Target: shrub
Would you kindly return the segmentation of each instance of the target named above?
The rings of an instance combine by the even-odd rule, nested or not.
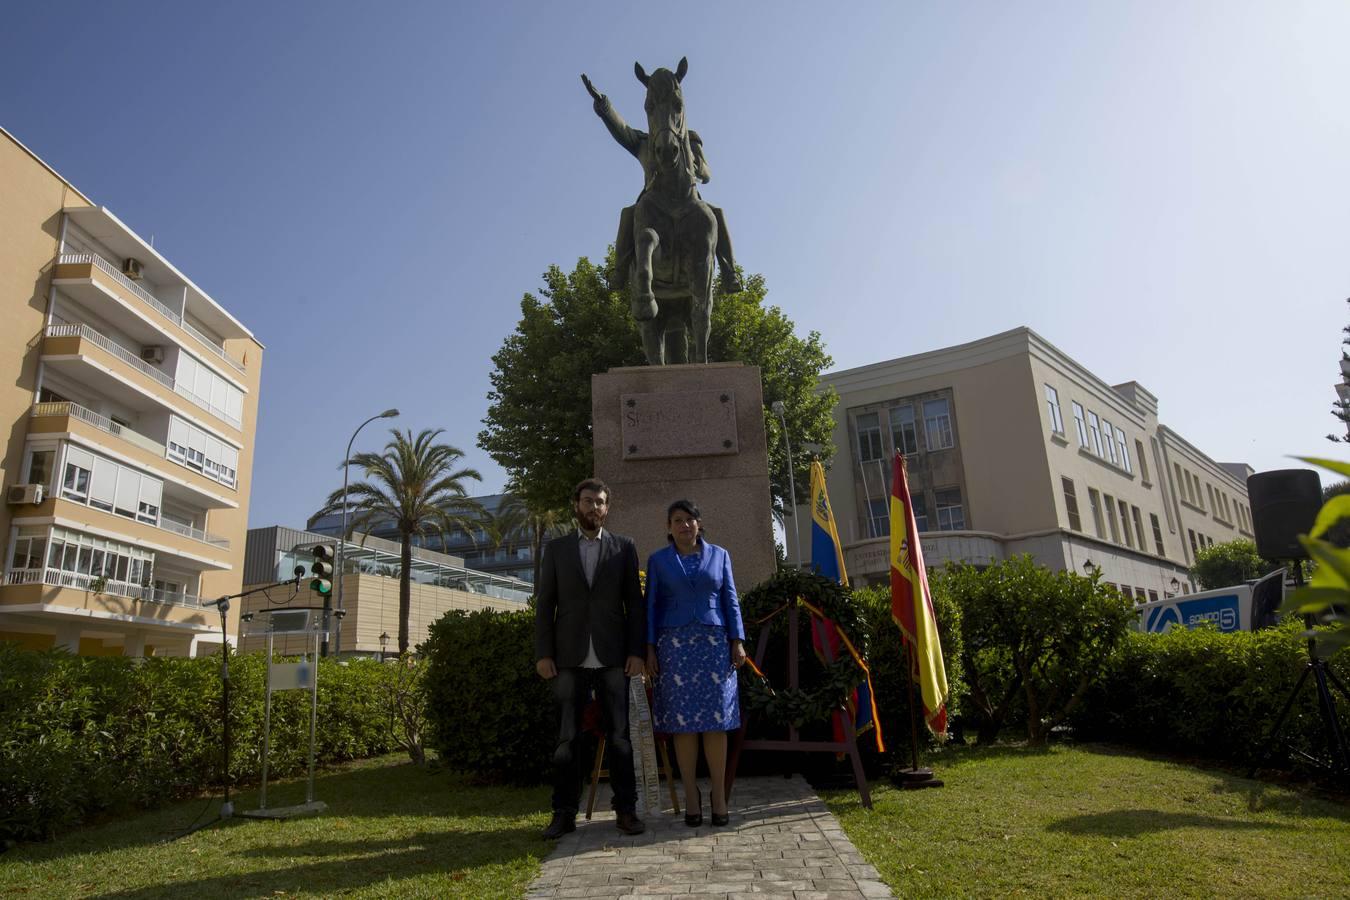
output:
[[[912,690],[916,717],[922,715],[921,697],[908,674],[908,661],[900,630],[891,617],[891,594],[887,585],[854,590],[853,595],[867,621],[871,637],[869,664],[878,712],[889,754],[908,764],[910,749],[910,694]],[[947,594],[933,585],[933,599],[949,692],[947,707],[949,723],[960,714],[966,689],[960,663],[962,642],[960,612]],[[874,738],[864,736],[859,742],[869,754],[875,751]],[[920,721],[920,734],[928,741],[928,733]]]
[[[31,652],[0,641],[0,839],[42,839],[82,821],[95,812],[126,807],[147,807],[223,783],[220,716],[221,686],[219,657],[175,658],[76,657],[62,651]],[[383,687],[393,670],[371,661],[320,660],[316,758],[325,763],[385,753],[393,747]],[[260,776],[266,659],[260,653],[230,658],[232,751],[228,771],[233,783],[251,781]],[[307,764],[310,707],[308,691],[274,693],[269,773],[278,777],[302,772]]]
[[[1103,669],[1109,655],[1127,631],[1133,616],[1132,603],[1107,584],[1066,571],[1051,571],[1024,555],[995,563],[981,570],[969,565],[950,565],[941,577],[942,589],[961,610],[964,673],[969,687],[969,706],[980,719],[980,741],[993,740],[1015,710],[1023,711],[1029,742],[1040,745],[1076,706]]]
[[[1077,734],[1086,739],[1110,740],[1165,751],[1247,763],[1258,762],[1267,736],[1307,663],[1307,643],[1298,620],[1289,620],[1274,628],[1251,632],[1222,633],[1212,628],[1173,629],[1164,634],[1130,633],[1109,660],[1105,675],[1091,688],[1072,720]],[[1328,745],[1314,683],[1308,678],[1282,728],[1272,761],[1288,762],[1302,753],[1325,758]],[[1344,683],[1350,680],[1350,661],[1342,656],[1327,663]],[[1333,689],[1343,722],[1350,708]]]
[[[546,778],[557,735],[556,715],[547,685],[536,674],[533,653],[534,616],[531,611],[507,612],[484,610],[471,613],[452,610],[431,626],[428,641],[420,647],[426,657],[425,690],[430,744],[436,749],[443,764],[450,768],[500,780],[532,784]]]
[[[1189,571],[1202,590],[1211,590],[1242,584],[1246,581],[1258,578],[1280,567],[1280,563],[1265,560],[1258,553],[1253,541],[1246,539],[1238,539],[1201,548],[1196,551],[1194,564]]]

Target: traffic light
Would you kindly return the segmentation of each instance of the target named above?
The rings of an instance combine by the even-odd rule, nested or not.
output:
[[[334,547],[326,545],[317,545],[312,550],[314,561],[310,568],[311,579],[309,588],[326,600],[331,596],[332,587]]]

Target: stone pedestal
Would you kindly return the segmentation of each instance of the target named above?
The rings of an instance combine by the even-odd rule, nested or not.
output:
[[[648,555],[667,544],[666,509],[674,499],[690,499],[701,508],[707,540],[727,549],[731,555],[737,588],[742,594],[770,576],[776,568],[760,369],[738,363],[617,368],[592,377],[592,403],[595,474],[611,487],[613,496],[606,528],[635,540],[644,569]]]

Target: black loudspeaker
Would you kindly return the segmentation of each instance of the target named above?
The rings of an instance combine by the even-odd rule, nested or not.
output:
[[[1322,504],[1320,479],[1314,470],[1290,469],[1252,474],[1246,481],[1258,553],[1266,559],[1277,560],[1308,559],[1308,553],[1298,539],[1299,534],[1306,535],[1312,528]]]

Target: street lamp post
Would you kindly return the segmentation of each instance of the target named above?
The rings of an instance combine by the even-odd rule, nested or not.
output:
[[[387,631],[383,631],[379,637],[379,640],[381,648],[381,661],[385,660],[387,645],[390,639],[390,636]]]
[[[343,486],[341,528],[337,549],[336,572],[336,608],[344,611],[343,598],[343,591],[345,556],[345,546],[347,539],[349,468],[351,449],[358,434],[368,424],[376,419],[397,417],[400,411],[394,407],[364,421],[355,431],[349,441],[344,457],[344,482]],[[340,655],[341,643],[341,617],[339,617],[336,626],[336,634],[335,653]]]
[[[799,571],[802,567],[801,550],[801,544],[795,495],[795,480],[793,476],[792,454],[785,417],[785,404],[780,400],[775,400],[772,405],[772,411],[779,417],[782,428],[786,451],[787,461],[787,476],[790,493],[790,500],[792,508],[792,514],[794,541],[796,548],[796,565]]]

